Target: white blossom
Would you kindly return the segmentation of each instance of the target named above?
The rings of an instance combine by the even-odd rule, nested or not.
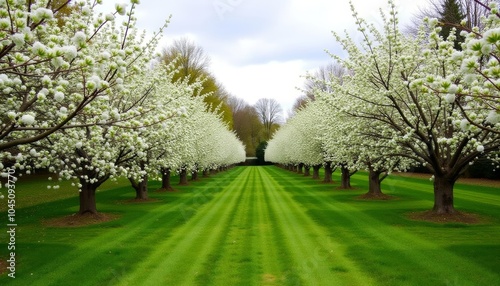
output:
[[[114,19],[114,15],[111,13],[109,13],[105,15],[106,22],[107,21],[112,21]]]
[[[33,54],[37,55],[38,56],[45,56],[47,53],[47,47],[43,44],[38,41],[33,44],[32,49]]]
[[[85,33],[81,31],[77,31],[72,39],[72,42],[76,44],[78,46],[84,43],[87,39],[87,37]]]
[[[123,3],[119,4],[121,3],[116,3],[115,6],[116,11],[121,15],[125,15],[127,7],[127,4]]]
[[[57,91],[54,95],[54,99],[58,102],[62,102],[60,101],[64,100],[65,95],[64,94],[64,93],[58,91],[58,93]]]
[[[500,115],[497,111],[493,110],[492,111],[491,110],[486,118],[486,121],[492,124],[496,124],[500,122]]]
[[[455,102],[455,94],[454,94],[449,93],[444,96],[445,101],[451,104]]]
[[[25,35],[22,33],[12,34],[11,38],[15,45],[19,47],[23,46],[25,43]]]
[[[43,20],[50,19],[53,17],[53,13],[52,10],[44,8],[38,8],[32,12],[32,16],[34,21],[39,21]]]
[[[35,117],[33,115],[29,114],[24,114],[21,118],[21,122],[25,125],[29,126],[34,124],[35,120]]]
[[[63,51],[64,57],[68,60],[72,60],[77,57],[78,53],[77,48],[78,47],[70,45],[72,46],[65,46],[60,49]]]

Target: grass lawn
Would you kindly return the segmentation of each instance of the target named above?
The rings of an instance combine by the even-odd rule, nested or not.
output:
[[[151,202],[133,203],[126,201],[135,195],[125,181],[105,184],[97,194],[98,211],[119,215],[118,220],[82,227],[53,227],[45,225],[48,220],[74,213],[78,210],[77,193],[65,184],[58,190],[47,190],[44,181],[20,178],[16,185],[16,279],[9,278],[6,272],[0,276],[0,285],[283,285],[498,285],[500,278],[500,188],[457,183],[455,190],[455,205],[457,209],[478,214],[485,220],[479,224],[448,223],[442,224],[407,219],[407,213],[431,209],[433,202],[432,185],[429,180],[392,175],[382,183],[384,193],[397,197],[386,201],[367,201],[356,198],[367,191],[366,173],[355,174],[352,179],[353,190],[338,190],[336,185],[326,184],[271,166],[259,167],[238,167],[185,186],[175,186],[178,192],[154,193],[160,183],[150,182]],[[6,199],[0,202],[0,258],[7,258],[7,225]]]

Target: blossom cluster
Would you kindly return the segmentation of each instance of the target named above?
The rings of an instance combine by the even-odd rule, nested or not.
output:
[[[349,72],[342,79],[331,78],[324,81],[328,91],[316,90],[315,97],[319,100],[309,104],[284,126],[269,143],[265,155],[270,161],[290,164],[309,163],[307,158],[322,158],[324,162],[332,162],[339,165],[347,164],[351,169],[405,170],[420,165],[427,167],[434,177],[454,181],[472,164],[480,157],[486,157],[494,162],[499,162],[500,132],[500,19],[496,2],[490,3],[490,15],[482,19],[483,26],[461,32],[465,39],[460,50],[454,50],[455,35],[444,38],[439,35],[440,28],[436,19],[426,19],[418,35],[405,35],[399,31],[396,7],[393,1],[389,1],[390,13],[383,18],[384,27],[380,30],[359,17],[351,7],[363,42],[357,44],[349,34],[344,37],[334,33],[336,39],[348,54],[347,58],[332,54],[332,58]]]
[[[72,180],[81,191],[89,185],[98,186],[108,179],[124,176],[135,179],[143,177],[145,173],[157,174],[160,167],[175,169],[193,165],[218,167],[233,164],[244,160],[243,146],[217,116],[208,113],[201,99],[192,95],[201,82],[190,84],[173,81],[173,74],[157,61],[158,44],[165,25],[151,38],[136,28],[135,8],[139,1],[133,0],[130,6],[116,4],[115,11],[105,14],[95,12],[99,1],[79,1],[69,7],[75,10],[64,17],[49,9],[48,1],[35,1],[0,1],[0,36],[1,40],[0,109],[0,169],[11,167],[28,174],[44,169],[54,173],[58,180]],[[124,15],[127,19],[121,24],[118,15]]]

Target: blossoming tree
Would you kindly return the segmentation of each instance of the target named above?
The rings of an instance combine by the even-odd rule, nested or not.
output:
[[[145,129],[173,118],[172,108],[177,107],[168,104],[169,94],[182,92],[181,87],[166,83],[165,69],[151,65],[154,58],[158,37],[145,42],[145,33],[140,33],[135,27],[134,7],[137,1],[132,1],[132,7],[126,13],[125,6],[116,5],[117,12],[105,15],[94,15],[94,4],[79,2],[79,13],[71,13],[65,20],[65,25],[61,29],[49,16],[38,36],[48,43],[24,41],[26,45],[32,47],[27,49],[41,66],[35,66],[30,71],[41,79],[27,94],[34,98],[20,97],[15,93],[9,93],[8,108],[15,108],[18,101],[23,101],[20,108],[26,108],[23,114],[8,112],[9,119],[14,121],[10,133],[4,139],[8,146],[16,146],[21,153],[13,157],[8,151],[5,155],[16,160],[14,167],[29,173],[34,169],[47,168],[61,179],[74,179],[80,191],[80,214],[97,212],[95,204],[95,190],[107,179],[122,175],[132,178],[142,175],[142,168],[127,163],[134,159],[147,157],[148,142],[142,137]],[[118,26],[115,22],[116,13],[127,14],[125,24]],[[20,5],[19,9],[34,9]],[[25,58],[29,67],[31,59]],[[15,145],[11,142],[24,143]]]
[[[286,124],[279,129],[268,143],[265,153],[265,160],[285,165],[313,167],[313,176],[315,179],[319,178],[319,172],[320,167],[326,164],[330,164],[330,162],[325,162],[324,150],[321,138],[322,130],[318,123],[318,119],[320,115],[317,110],[320,105],[315,102],[309,102],[306,106],[297,112],[295,116],[288,120]],[[329,178],[331,179],[331,173]]]
[[[441,38],[438,33],[440,28],[435,26],[435,21],[428,21],[431,31],[428,35],[422,30],[416,39],[399,33],[397,12],[393,2],[389,1],[390,9],[388,15],[383,14],[384,25],[381,31],[359,18],[353,8],[354,17],[364,40],[361,45],[357,45],[351,37],[334,36],[348,54],[348,58],[343,59],[338,56],[331,55],[354,74],[342,84],[332,84],[332,97],[348,97],[349,103],[345,111],[351,117],[369,120],[376,129],[370,129],[364,134],[383,145],[389,151],[391,147],[398,146],[390,156],[402,156],[419,162],[433,172],[434,186],[434,212],[439,214],[444,213],[454,213],[453,186],[458,177],[482,154],[498,152],[500,141],[497,131],[499,126],[496,120],[498,113],[498,106],[491,105],[491,98],[498,98],[494,82],[488,80],[494,66],[495,57],[485,62],[486,57],[480,58],[472,52],[478,47],[469,42],[465,45],[463,54],[453,49],[453,35],[447,39]],[[493,41],[499,22],[497,18],[483,34],[491,35],[488,41]],[[491,50],[495,49],[497,42],[489,43]],[[479,37],[473,30],[473,35],[467,35],[468,38]],[[496,11],[496,4],[492,3],[492,13]],[[481,77],[477,75],[483,73],[488,69],[488,73]],[[493,13],[490,18],[499,17]],[[475,124],[470,124],[470,119],[474,120]],[[494,96],[482,96],[490,94]]]
[[[77,2],[75,12],[62,17],[63,25],[59,24],[55,16],[62,7],[70,4],[66,1],[54,10],[47,9],[49,1],[41,1],[1,1],[0,6],[0,37],[2,41],[0,48],[1,69],[0,78],[0,116],[1,120],[0,135],[0,151],[12,151],[14,147],[42,139],[62,128],[68,128],[74,125],[72,121],[75,117],[82,116],[87,112],[85,108],[98,98],[106,95],[113,90],[120,90],[127,75],[127,70],[136,59],[133,57],[141,47],[127,44],[128,39],[127,34],[132,29],[133,21],[129,22],[121,32],[115,33],[117,24],[116,16],[127,14],[126,5],[116,5],[116,11],[105,15],[96,15],[94,9],[96,4]],[[133,8],[138,1],[134,0],[129,14],[133,18]],[[10,152],[1,153],[1,159],[8,157]]]

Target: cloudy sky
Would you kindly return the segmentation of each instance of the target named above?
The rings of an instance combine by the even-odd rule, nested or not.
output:
[[[165,31],[162,46],[167,45],[176,39],[187,37],[203,48],[211,59],[210,70],[230,93],[252,104],[260,98],[273,98],[279,101],[286,113],[292,106],[296,98],[300,96],[305,74],[329,63],[330,59],[325,50],[338,54],[342,54],[330,31],[342,33],[345,29],[353,37],[357,39],[348,0],[275,0],[271,1],[261,0],[141,0],[136,13],[140,30],[156,31],[171,14],[172,16],[169,26]],[[387,10],[387,0],[352,0],[359,14],[364,18],[376,24],[381,24],[379,9]],[[407,21],[425,1],[407,0],[398,0],[397,4],[402,23]],[[127,0],[105,0],[104,11],[112,11],[115,3],[127,3]]]

